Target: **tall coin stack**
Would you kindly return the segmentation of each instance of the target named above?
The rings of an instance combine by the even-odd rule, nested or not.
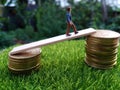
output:
[[[96,68],[105,69],[112,68],[117,62],[117,55],[119,43],[119,40],[120,34],[116,32],[108,30],[97,30],[96,32],[87,37],[86,42],[86,48],[85,46],[86,52],[86,57],[85,61],[88,65]]]

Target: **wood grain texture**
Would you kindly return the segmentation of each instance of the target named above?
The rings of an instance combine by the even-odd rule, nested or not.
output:
[[[57,36],[50,38],[38,41],[27,44],[22,45],[14,48],[12,49],[14,50],[10,51],[10,54],[14,54],[21,53],[23,51],[35,48],[40,47],[51,44],[58,42],[59,42],[72,39],[77,38],[84,36],[90,35],[91,34],[97,31],[92,28],[87,28],[89,29],[86,29],[78,31],[80,33],[74,34],[74,32],[70,33],[72,35],[70,36],[66,36],[66,34]]]

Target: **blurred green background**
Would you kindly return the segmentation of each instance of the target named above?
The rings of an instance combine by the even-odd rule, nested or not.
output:
[[[55,0],[37,0],[37,8],[34,10],[27,10],[26,8],[27,6],[25,2],[21,2],[21,0],[19,0],[17,1],[17,5],[14,9],[14,11],[10,11],[14,14],[7,16],[2,14],[3,12],[7,13],[5,10],[4,3],[5,5],[6,0],[0,0],[0,49],[2,49],[10,46],[15,44],[19,44],[28,43],[34,41],[43,39],[55,36],[62,34],[64,34],[66,30],[66,7],[61,7],[59,0],[58,0],[57,4]],[[110,5],[106,3],[110,0],[81,0],[80,2],[74,3],[74,1],[72,0],[68,0],[68,4],[72,6],[72,19],[76,26],[78,30],[79,30],[91,27],[97,29],[106,29],[113,30],[119,32],[120,32],[120,8],[117,7],[111,3],[111,5]],[[8,9],[9,8],[5,9],[8,10]],[[23,0],[25,1],[27,0]],[[32,21],[32,25],[31,23]]]

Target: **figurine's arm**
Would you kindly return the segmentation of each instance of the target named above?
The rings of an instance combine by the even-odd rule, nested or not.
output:
[[[68,13],[67,15],[67,22],[70,24],[72,24],[71,17]]]
[[[67,15],[67,22],[70,22],[71,20],[70,21],[70,17],[71,16]]]

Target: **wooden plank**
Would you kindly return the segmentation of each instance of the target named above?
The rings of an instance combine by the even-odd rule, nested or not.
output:
[[[59,42],[72,39],[77,38],[84,36],[90,35],[91,34],[97,31],[92,28],[87,28],[89,29],[86,29],[78,31],[80,33],[74,34],[74,32],[70,33],[72,35],[70,36],[66,36],[66,34],[57,36],[55,37],[50,38],[38,41],[27,44],[22,45],[14,48],[13,49],[10,53],[11,54],[16,54],[21,52],[27,50],[35,48],[40,47],[51,44],[58,42]]]

